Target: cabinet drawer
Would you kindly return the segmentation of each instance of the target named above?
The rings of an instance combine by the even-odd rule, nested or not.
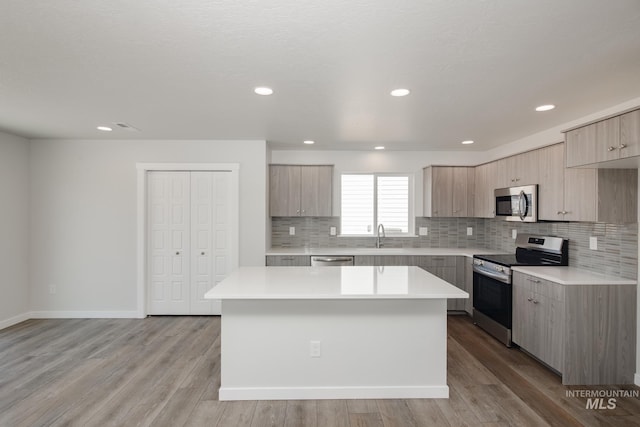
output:
[[[424,268],[425,267],[456,267],[456,256],[420,256],[418,258],[419,266]]]
[[[266,266],[310,266],[311,264],[310,256],[304,256],[300,255],[292,256],[281,256],[266,256]]]
[[[514,274],[513,286],[520,286],[531,292],[559,301],[564,301],[564,286],[560,285],[556,283],[533,276],[516,272]]]

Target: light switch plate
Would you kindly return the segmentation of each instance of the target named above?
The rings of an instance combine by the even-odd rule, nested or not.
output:
[[[336,227],[330,227],[330,234],[331,236],[335,236],[336,234]]]
[[[295,227],[291,226],[293,227],[289,227],[289,235],[293,235],[291,236],[295,235]]]
[[[473,227],[467,227],[467,236],[472,236],[473,234]]]
[[[419,235],[422,236],[427,236],[428,234],[428,227],[419,227]]]
[[[589,239],[589,248],[592,250],[597,250],[598,242],[597,237],[593,236],[592,235]]]
[[[517,231],[516,229],[512,229],[512,239],[516,239],[517,237]]]

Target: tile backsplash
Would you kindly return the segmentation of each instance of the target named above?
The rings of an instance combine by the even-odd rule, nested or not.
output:
[[[463,218],[429,218],[417,217],[415,223],[417,235],[420,227],[427,227],[428,235],[415,237],[387,237],[384,242],[384,247],[420,247],[485,248],[508,252],[515,252],[515,243],[511,232],[558,236],[569,239],[569,265],[594,271],[632,279],[637,278],[638,250],[638,223],[623,224],[550,222],[524,223],[509,222],[499,219]],[[375,237],[330,236],[330,228],[335,227],[340,234],[340,217],[272,217],[272,247],[375,247]],[[589,249],[589,237],[597,237],[598,250]],[[290,227],[295,227],[295,235],[289,235]],[[473,235],[467,235],[467,227],[472,227]]]

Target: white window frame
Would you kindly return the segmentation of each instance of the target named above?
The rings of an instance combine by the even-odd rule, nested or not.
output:
[[[415,235],[415,218],[414,205],[415,201],[414,186],[414,174],[410,173],[393,173],[371,172],[343,172],[340,176],[340,200],[341,236],[350,237],[374,237],[377,235],[378,213],[378,189],[377,178],[381,176],[388,177],[408,177],[408,216],[407,233],[397,232],[388,232],[385,230],[386,237],[409,237]],[[342,234],[342,206],[343,202],[342,185],[342,175],[373,175],[373,191],[374,195],[373,202],[373,222],[375,226],[371,234]]]

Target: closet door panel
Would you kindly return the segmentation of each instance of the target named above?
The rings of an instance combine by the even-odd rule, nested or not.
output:
[[[190,211],[189,172],[149,172],[148,179],[148,210],[149,214],[148,227],[149,240],[148,245],[149,262],[148,267],[148,276],[151,285],[148,290],[148,314],[182,314],[189,310],[189,269],[187,265],[189,258],[190,247],[189,224]]]

